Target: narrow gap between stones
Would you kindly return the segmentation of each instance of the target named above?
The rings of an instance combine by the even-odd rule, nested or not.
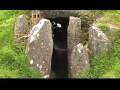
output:
[[[67,78],[68,76],[68,66],[67,51],[67,30],[69,22],[69,17],[58,17],[56,18],[48,18],[51,22],[52,23],[53,37],[54,46],[53,47],[53,52],[51,64],[51,73],[50,77],[53,78]]]

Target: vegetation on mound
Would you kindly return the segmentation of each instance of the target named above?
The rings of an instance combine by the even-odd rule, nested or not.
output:
[[[25,48],[24,44],[21,44],[15,43],[14,38],[14,27],[15,21],[17,16],[21,14],[26,13],[25,9],[24,11],[20,10],[1,10],[0,13],[0,43],[1,41],[0,46],[0,78],[39,78],[40,76],[38,72],[33,70],[28,67],[27,62],[26,56],[24,50],[25,52]]]
[[[102,12],[102,16],[99,18],[97,20],[95,24],[98,27],[105,32],[108,37],[111,38],[109,37],[113,38],[115,36],[112,36],[109,34],[110,30],[110,26],[108,25],[113,25],[117,27],[115,27],[117,38],[113,41],[112,42],[112,48],[110,52],[108,53],[110,54],[104,54],[104,53],[100,55],[94,56],[96,57],[91,58],[90,63],[90,69],[82,72],[80,73],[79,73],[78,77],[81,78],[119,78],[120,76],[120,10],[98,10],[97,12],[101,14]]]

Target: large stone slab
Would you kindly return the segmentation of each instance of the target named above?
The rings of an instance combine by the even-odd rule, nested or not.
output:
[[[89,46],[91,53],[91,55],[96,55],[104,52],[108,52],[110,50],[111,46],[111,42],[110,41],[104,33],[98,28],[94,26],[93,26],[89,28]]]
[[[41,19],[37,25],[33,26],[33,27],[30,33],[30,37],[28,39],[27,52],[29,63],[30,66],[35,68],[41,72],[44,76],[44,78],[45,78],[49,77],[51,69],[51,61],[53,50],[53,46],[52,31],[51,24],[49,20],[45,19]]]
[[[66,17],[73,16],[77,17],[85,15],[91,16],[89,15],[94,12],[91,10],[40,10],[40,14],[41,13],[43,17],[51,18],[55,17],[53,18],[58,17]]]
[[[33,15],[37,13],[35,12],[39,12],[39,16],[42,18],[51,18],[64,17],[65,18],[66,17],[67,18],[71,16],[78,17],[80,17],[83,23],[87,24],[84,28],[85,30],[85,27],[88,28],[86,27],[90,25],[95,21],[96,17],[96,12],[95,14],[96,10],[32,10]]]
[[[80,43],[75,46],[74,47],[71,54],[69,61],[69,76],[72,77],[76,77],[77,75],[78,74],[82,71],[87,70],[89,67],[89,59],[88,48],[85,47]]]
[[[76,17],[70,16],[69,20],[68,33],[68,39],[67,37],[68,41],[68,55],[69,71],[69,75],[70,77],[74,77],[75,75],[83,70],[85,70],[89,65],[89,57],[87,48],[83,47],[83,44],[82,44],[84,41],[84,35],[81,29],[81,19]]]

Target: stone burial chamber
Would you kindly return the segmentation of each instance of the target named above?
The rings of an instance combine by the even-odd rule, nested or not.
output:
[[[88,42],[84,40],[88,40],[89,36],[85,36],[88,31],[84,31],[84,29],[82,26],[82,16],[84,16],[88,15],[89,17],[90,10],[32,10],[32,14],[31,21],[33,26],[30,30],[28,36],[26,49],[26,53],[28,58],[28,62],[30,67],[37,70],[42,74],[43,78],[70,78],[74,77],[80,72],[89,68],[89,52],[88,54],[89,49],[88,48],[83,45],[85,45],[84,41],[86,42]],[[87,28],[89,28],[88,25],[88,23],[86,23]]]
[[[41,78],[77,78],[75,77],[81,73],[81,72],[90,68],[90,58],[96,55],[100,54],[104,52],[109,52],[111,48],[111,42],[102,30],[93,25],[95,19],[94,12],[91,10],[34,10],[30,11],[32,12],[30,16],[28,15],[21,15],[16,18],[14,33],[15,35],[15,41],[20,43],[21,42],[25,42],[26,50],[27,60],[29,67],[35,70],[38,70],[43,77]]]

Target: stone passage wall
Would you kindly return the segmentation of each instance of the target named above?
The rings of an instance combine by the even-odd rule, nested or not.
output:
[[[85,69],[88,68],[89,64],[89,57],[87,48],[84,47],[82,43],[83,43],[84,39],[83,40],[84,36],[84,35],[81,29],[81,19],[76,17],[70,16],[69,20],[68,33],[68,39],[67,37],[68,41],[68,54],[69,70],[69,75],[70,77],[74,77],[76,74]]]
[[[67,39],[68,39],[68,56],[70,56],[71,55],[72,50],[75,45],[79,44],[80,42],[82,42],[82,38],[80,38],[82,36],[82,31],[81,31],[81,19],[80,18],[72,17],[71,15],[69,19],[69,26],[68,26],[68,36],[67,36]],[[69,58],[69,57],[68,58]]]
[[[39,70],[44,76],[45,77],[49,77],[51,66],[51,60],[53,49],[52,31],[51,24],[49,20],[45,19],[41,19],[38,24],[33,27],[30,33],[30,37],[28,39],[27,51],[29,63],[31,66]]]

